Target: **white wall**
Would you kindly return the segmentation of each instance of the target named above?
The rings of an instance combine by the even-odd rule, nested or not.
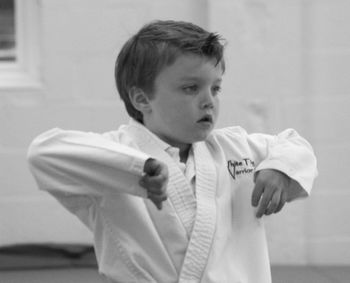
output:
[[[312,196],[308,200],[291,204],[279,215],[269,217],[267,221],[271,258],[274,263],[350,264],[350,226],[348,221],[350,194],[348,187],[350,182],[347,165],[350,155],[350,95],[350,20],[348,16],[350,4],[347,0],[288,0],[284,1],[272,0],[231,0],[214,1],[210,2],[210,26],[223,32],[229,40],[227,51],[229,69],[226,75],[227,88],[222,98],[222,124],[237,123],[243,125],[251,131],[266,131],[272,133],[288,127],[295,128],[312,143],[318,157],[320,175],[316,182]]]
[[[167,19],[188,20],[220,33],[228,40],[227,53],[227,70],[222,97],[222,107],[219,126],[239,124],[251,131],[261,131],[273,133],[288,127],[294,127],[313,144],[319,159],[320,176],[316,182],[313,194],[308,200],[291,204],[281,213],[268,218],[267,223],[272,263],[350,264],[350,227],[346,218],[350,211],[347,204],[350,200],[350,193],[346,191],[350,179],[346,167],[350,151],[349,107],[350,99],[346,92],[350,89],[350,33],[348,12],[350,5],[346,0],[287,0],[283,1],[271,0],[176,0],[158,1],[136,0],[40,0],[36,3],[39,12],[40,32],[40,72],[42,84],[42,89],[0,89],[0,244],[49,241],[91,241],[91,235],[75,218],[67,213],[46,194],[37,191],[35,184],[27,169],[25,158],[26,149],[31,140],[42,131],[54,127],[96,131],[100,132],[116,128],[128,119],[114,87],[113,71],[115,58],[123,42],[142,25],[152,19]]]

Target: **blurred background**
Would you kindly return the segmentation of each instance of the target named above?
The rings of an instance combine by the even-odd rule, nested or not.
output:
[[[272,265],[331,266],[350,266],[350,199],[348,166],[350,154],[350,2],[345,0],[160,0],[0,0],[0,247],[22,244],[58,243],[63,244],[92,244],[92,238],[89,231],[47,194],[38,191],[26,164],[26,151],[32,139],[40,133],[53,127],[100,132],[116,129],[129,119],[116,91],[113,72],[116,56],[123,43],[144,24],[154,19],[169,19],[191,21],[211,31],[220,33],[228,42],[226,53],[227,67],[221,97],[221,111],[218,126],[241,125],[251,132],[265,132],[273,134],[291,126],[312,143],[318,157],[319,173],[311,198],[290,204],[279,214],[266,218],[267,231]]]

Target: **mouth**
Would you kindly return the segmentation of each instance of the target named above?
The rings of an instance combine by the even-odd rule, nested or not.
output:
[[[213,117],[211,115],[207,114],[208,115],[205,115],[200,119],[196,122],[200,123],[208,123],[212,124],[213,122]]]

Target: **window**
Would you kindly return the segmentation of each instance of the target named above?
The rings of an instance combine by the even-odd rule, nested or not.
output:
[[[0,0],[0,95],[2,90],[20,89],[27,88],[41,88],[39,69],[39,58],[40,51],[39,36],[40,6],[41,0]]]
[[[14,0],[0,0],[0,61],[15,61],[15,19],[14,4]]]

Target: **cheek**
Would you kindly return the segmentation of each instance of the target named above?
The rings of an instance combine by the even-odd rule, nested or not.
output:
[[[186,124],[187,121],[189,121],[189,111],[186,110],[186,107],[182,107],[174,107],[170,110],[167,112],[165,114],[166,119],[168,119],[170,123],[185,124]]]
[[[216,97],[214,101],[215,105],[214,106],[214,111],[216,116],[218,116],[218,115],[220,108],[220,101],[218,97]]]
[[[165,115],[170,115],[173,117],[177,117],[180,119],[185,119],[193,114],[194,112],[193,102],[185,99],[181,99],[183,100],[177,100],[169,104],[166,110]]]
[[[183,107],[178,107],[180,106],[176,105],[169,103],[171,104],[169,104],[161,109],[159,115],[160,113],[160,117],[159,117],[163,122],[164,123],[170,126],[173,126],[180,122],[183,122],[184,112],[184,111]]]

